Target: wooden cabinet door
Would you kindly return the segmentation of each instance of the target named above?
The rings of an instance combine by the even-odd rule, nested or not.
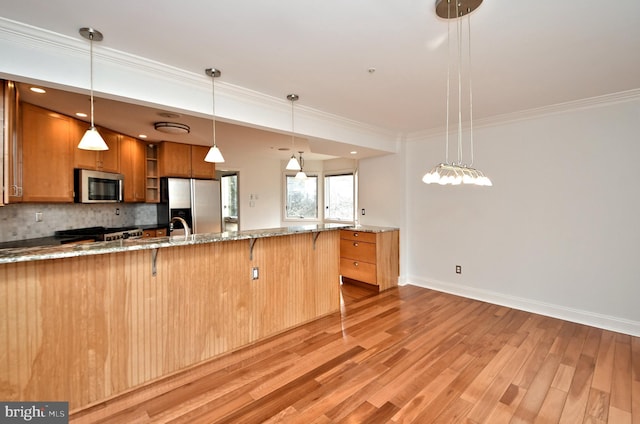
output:
[[[25,103],[22,107],[21,120],[21,133],[23,157],[23,202],[73,202],[73,157],[72,144],[70,139],[71,129],[71,118]]]
[[[22,140],[19,134],[19,121],[20,109],[18,103],[18,97],[15,83],[8,81],[2,81],[3,98],[5,102],[4,115],[6,119],[4,123],[5,129],[5,134],[8,138],[5,141],[5,151],[6,165],[5,172],[8,179],[8,185],[4,191],[4,202],[11,203],[17,203],[22,202],[23,188],[23,182],[22,177],[23,173],[22,162]]]
[[[175,177],[183,177],[187,178],[191,177],[191,146],[187,144],[168,142],[163,142],[160,148],[159,158],[160,172],[160,176]]]
[[[99,128],[99,132],[109,148],[109,150],[97,152],[98,156],[97,169],[106,172],[120,172],[120,154],[119,149],[120,139],[121,135],[105,128]]]
[[[126,136],[121,136],[120,143],[120,167],[121,172],[124,176],[124,202],[145,202],[145,147],[143,143],[134,138]]]
[[[215,164],[213,163],[203,161],[211,147],[203,146],[191,145],[191,173],[193,178],[213,179],[215,175]]]
[[[98,128],[98,131],[110,149],[106,151],[98,151],[84,150],[77,148],[77,145],[87,129],[89,128],[89,124],[85,122],[70,118],[72,127],[72,131],[71,142],[74,148],[74,167],[77,168],[97,170],[108,172],[120,172],[119,151],[119,141],[120,135],[107,129],[102,128]]]

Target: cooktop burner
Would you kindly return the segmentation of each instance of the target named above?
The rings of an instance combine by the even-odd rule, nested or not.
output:
[[[140,228],[134,227],[119,227],[115,228],[101,227],[86,227],[88,228],[83,228],[57,231],[54,233],[56,237],[62,238],[69,237],[92,237],[97,241],[108,241],[121,239],[136,238],[142,237],[143,232]]]

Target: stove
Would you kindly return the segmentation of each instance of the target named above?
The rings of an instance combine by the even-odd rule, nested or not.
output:
[[[140,238],[143,236],[143,230],[137,227],[120,227],[116,228],[96,227],[87,227],[89,228],[84,228],[65,230],[55,232],[55,237],[63,239],[64,238],[80,238],[84,237],[98,241],[112,241],[121,239]]]

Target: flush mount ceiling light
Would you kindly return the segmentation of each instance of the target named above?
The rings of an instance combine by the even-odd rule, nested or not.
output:
[[[103,34],[92,28],[84,27],[79,30],[79,34],[90,41],[90,94],[91,116],[91,127],[85,132],[77,147],[84,150],[91,150],[98,151],[109,150],[108,146],[95,127],[94,122],[93,74],[93,41],[103,41]]]
[[[220,77],[221,73],[220,69],[213,68],[209,68],[205,70],[206,74],[211,77],[212,81],[212,125],[213,145],[210,149],[205,157],[204,161],[214,163],[223,163],[224,159],[219,149],[216,144],[216,130],[215,107],[215,78]]]
[[[431,171],[424,175],[422,181],[427,184],[436,183],[442,185],[449,185],[472,184],[482,186],[492,186],[492,181],[480,171],[473,167],[474,157],[471,72],[470,74],[471,57],[470,13],[480,6],[483,0],[458,0],[453,3],[449,0],[436,0],[436,12],[438,16],[447,20],[447,42],[449,59],[447,72],[446,107],[446,140],[445,163],[441,163],[435,166]],[[457,92],[458,96],[457,157],[455,161],[449,161],[449,122],[451,67],[450,23],[453,18],[457,22],[457,74],[458,82]],[[468,31],[468,69],[469,123],[469,149],[470,153],[469,164],[463,161],[462,124],[462,38],[461,20],[467,16]]]
[[[291,147],[293,151],[294,149],[294,102],[298,100],[300,97],[296,94],[290,94],[285,97],[291,102]],[[293,153],[286,167],[286,170],[290,170],[301,171],[301,165],[295,157],[295,153]]]
[[[179,123],[171,122],[154,122],[154,128],[158,131],[171,134],[186,134],[190,133],[190,128],[188,125]]]

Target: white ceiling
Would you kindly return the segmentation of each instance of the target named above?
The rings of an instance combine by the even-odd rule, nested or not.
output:
[[[273,1],[259,0],[210,1],[196,0],[139,2],[128,0],[89,2],[85,0],[3,0],[0,16],[71,37],[78,37],[79,27],[92,26],[104,34],[103,46],[152,60],[190,72],[199,73],[212,66],[223,70],[220,80],[283,100],[287,93],[298,93],[304,106],[405,135],[444,126],[447,61],[447,21],[435,16],[434,0],[285,0]],[[640,0],[610,2],[577,0],[539,0],[526,2],[509,0],[486,0],[472,15],[473,115],[479,119],[640,88]]]

